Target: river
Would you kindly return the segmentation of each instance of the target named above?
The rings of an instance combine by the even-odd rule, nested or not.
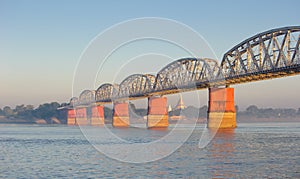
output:
[[[112,159],[97,150],[85,137],[79,127],[73,127],[62,125],[13,125],[0,124],[0,178],[154,178],[257,178],[300,178],[300,123],[247,123],[239,124],[235,130],[226,130],[218,132],[213,139],[206,147],[202,149],[198,147],[199,140],[204,126],[197,126],[192,134],[184,144],[168,156],[152,162],[142,163],[127,163]],[[168,134],[172,129],[172,125],[167,131],[158,131],[142,129],[138,130],[134,128],[124,129],[118,129],[108,128],[115,134],[126,135],[126,139],[138,142],[143,141],[143,137],[148,135],[161,137]],[[103,128],[96,129],[100,134]],[[186,128],[182,128],[183,134]],[[95,130],[95,126],[91,129]]]

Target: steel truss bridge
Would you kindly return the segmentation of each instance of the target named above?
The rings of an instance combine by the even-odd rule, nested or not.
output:
[[[73,97],[70,101],[69,106],[89,105],[92,103],[108,103],[120,100],[143,98],[158,95],[160,96],[184,91],[188,91],[213,87],[224,86],[255,81],[264,80],[288,76],[295,75],[300,73],[300,55],[299,51],[300,37],[300,26],[293,26],[289,27],[279,28],[260,33],[243,41],[225,53],[220,64],[215,59],[199,58],[185,58],[174,61],[163,68],[155,75],[147,74],[134,74],[127,77],[119,84],[103,84],[96,90],[86,90],[81,93],[79,98]]]

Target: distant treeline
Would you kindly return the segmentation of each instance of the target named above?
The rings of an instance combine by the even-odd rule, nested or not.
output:
[[[12,107],[6,106],[2,109],[0,107],[0,116],[4,116],[4,118],[5,118],[12,121],[17,120],[23,120],[26,122],[31,123],[35,123],[36,120],[41,119],[45,120],[48,123],[52,123],[52,118],[56,118],[62,123],[66,123],[67,118],[67,114],[66,111],[60,110],[58,110],[58,106],[59,107],[66,105],[64,102],[64,104],[60,104],[56,102],[51,102],[53,103],[47,103],[40,105],[36,108],[35,109],[33,105],[17,105],[14,109],[10,108]]]
[[[0,107],[0,119],[4,119],[13,121],[17,119],[20,119],[28,123],[35,123],[36,120],[41,119],[45,120],[48,123],[52,123],[53,118],[58,119],[61,123],[66,124],[67,120],[67,110],[58,110],[59,107],[66,106],[66,103],[60,104],[56,102],[47,103],[40,105],[36,108],[32,105],[17,105],[13,110],[10,106],[5,106],[2,110]],[[244,111],[239,111],[239,107],[236,105],[237,118],[241,117],[250,118],[293,118],[300,117],[300,107],[298,110],[291,108],[275,108],[277,109],[269,108],[259,108],[255,105],[251,105]],[[169,112],[169,116],[176,116],[183,115],[189,118],[207,118],[207,112],[208,108],[205,104],[205,106],[198,108],[190,106],[182,110],[174,110]],[[131,118],[139,118],[147,115],[147,109],[136,108],[134,104],[130,103],[129,106],[130,106],[129,110]],[[104,108],[106,122],[110,124],[113,114],[113,110],[107,107]],[[87,115],[91,117],[91,108],[87,108]]]
[[[245,111],[238,111],[238,107],[236,106],[238,116],[248,116],[258,118],[288,118],[299,117],[300,115],[300,107],[298,110],[291,108],[274,108],[276,109],[270,108],[258,108],[258,107],[254,105],[250,105]]]
[[[243,111],[240,111],[238,106],[235,106],[236,111],[237,113],[237,117],[266,118],[287,118],[300,117],[300,107],[298,110],[291,108],[274,108],[276,109],[270,108],[259,108],[255,105],[251,105]],[[206,105],[200,108],[192,107],[194,106],[189,106],[186,108],[182,110],[176,109],[172,111],[169,112],[169,116],[174,116],[183,115],[187,117],[188,118],[207,118],[207,116],[208,106]],[[147,114],[147,109],[137,109],[136,112],[139,115],[143,115]]]

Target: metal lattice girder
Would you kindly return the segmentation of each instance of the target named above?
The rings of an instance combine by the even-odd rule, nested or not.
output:
[[[123,97],[139,96],[147,94],[147,93],[152,91],[155,79],[155,77],[154,75],[146,74],[135,74],[129,76],[120,83],[119,88],[118,94],[116,97],[122,98]]]
[[[145,74],[135,74],[124,79],[120,85],[107,83],[102,85],[95,91],[86,90],[82,92],[79,98],[72,98],[70,102],[70,106],[85,104],[89,104],[95,100],[98,102],[107,102],[128,97],[130,98],[145,97],[153,95],[160,95],[176,93],[183,89],[188,90],[207,88],[213,86],[227,85],[269,79],[292,75],[300,73],[300,55],[299,51],[300,39],[300,25],[293,27],[287,27],[275,29],[261,33],[247,39],[226,52],[220,66],[216,60],[209,59],[187,58],[177,60],[169,64],[158,72],[156,76]]]
[[[77,105],[79,101],[77,97],[74,97],[70,99],[70,101],[69,106],[73,107]]]
[[[275,29],[258,34],[252,37],[247,39],[226,52],[221,63],[221,67],[223,75],[227,78],[232,78],[247,74],[248,75],[255,73],[263,73],[268,70],[271,71],[276,71],[279,69],[293,67],[300,64],[299,53],[300,29],[300,25],[295,27],[287,27]]]
[[[79,104],[82,105],[88,105],[92,103],[93,102],[95,102],[95,91],[93,90],[85,90],[80,94],[79,99]]]
[[[201,82],[206,83],[214,80],[219,72],[219,66],[217,61],[212,59],[185,58],[184,59],[180,59],[171,63],[158,72],[155,81],[154,87],[153,91],[158,91],[183,88],[190,85],[194,85]]]
[[[96,91],[95,100],[98,102],[107,102],[111,101],[112,96],[114,88],[112,84],[106,83],[104,84],[102,84]]]

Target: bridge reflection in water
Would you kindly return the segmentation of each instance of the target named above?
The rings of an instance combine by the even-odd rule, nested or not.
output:
[[[234,106],[234,89],[229,87],[230,85],[270,79],[295,75],[300,73],[300,56],[299,52],[300,36],[300,26],[294,26],[275,29],[260,33],[240,43],[225,53],[220,64],[216,60],[204,58],[187,58],[176,60],[160,70],[156,75],[146,74],[135,74],[126,78],[119,84],[103,84],[96,90],[85,90],[80,94],[79,98],[73,97],[70,101],[69,105],[62,108],[68,109],[68,125],[100,125],[104,124],[104,115],[103,106],[108,103],[113,103],[114,107],[114,115],[112,123],[114,127],[126,127],[130,126],[130,117],[128,111],[128,101],[143,98],[148,98],[148,115],[147,124],[148,128],[164,128],[168,127],[168,115],[166,103],[167,99],[164,95],[209,88],[208,128],[236,128],[236,112]],[[88,119],[86,112],[86,108],[93,108],[92,113],[92,119]]]
[[[236,153],[234,144],[235,136],[235,130],[233,129],[220,129],[222,130],[218,130],[218,131],[214,137],[214,140],[211,141],[208,152],[210,161],[208,163],[208,168],[211,173],[212,178],[235,178],[236,176],[232,174],[236,173],[238,172],[234,172],[235,169],[231,166],[235,166],[237,165],[232,162],[235,160],[235,153]]]

